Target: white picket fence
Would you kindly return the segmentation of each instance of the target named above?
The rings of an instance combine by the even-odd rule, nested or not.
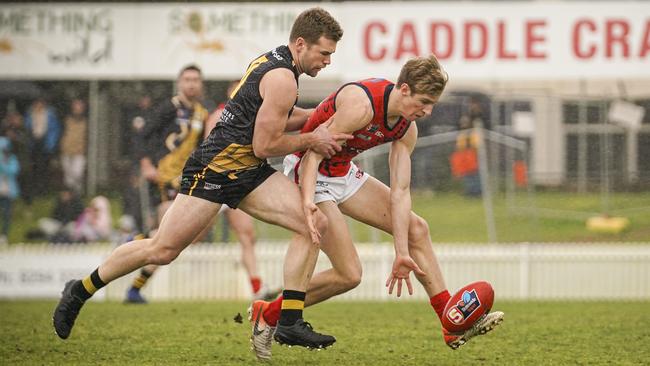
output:
[[[449,288],[453,290],[475,280],[487,280],[492,284],[499,299],[583,300],[588,299],[622,300],[650,300],[650,243],[519,243],[515,244],[433,244]],[[246,299],[250,298],[250,286],[244,269],[239,259],[239,246],[232,244],[200,244],[192,246],[182,253],[176,261],[158,271],[144,290],[144,295],[151,300],[193,300]],[[32,245],[11,246],[0,250],[0,298],[57,298],[66,280],[86,276],[109,254],[113,246],[105,244],[89,245]],[[359,287],[336,298],[343,300],[390,300],[384,285],[392,264],[393,250],[391,244],[358,244],[357,248],[363,265],[363,280]],[[265,283],[272,287],[280,287],[282,283],[282,265],[287,247],[286,243],[259,243],[256,247],[259,271]],[[135,272],[112,283],[96,295],[97,299],[121,300]],[[328,258],[321,253],[316,271],[330,267]],[[427,299],[424,290],[417,285],[413,299]]]

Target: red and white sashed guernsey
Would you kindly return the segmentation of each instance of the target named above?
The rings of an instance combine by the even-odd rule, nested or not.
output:
[[[344,85],[321,102],[302,128],[301,133],[310,132],[314,130],[321,124],[329,120],[336,111],[336,98],[341,89],[349,85],[356,85],[362,88],[370,99],[373,111],[373,117],[367,125],[351,133],[354,138],[345,142],[340,152],[328,159],[324,159],[319,166],[320,174],[332,177],[340,177],[345,176],[350,168],[352,159],[362,152],[376,146],[399,139],[407,132],[411,122],[401,117],[393,127],[389,127],[387,119],[387,111],[389,95],[395,84],[387,80],[378,78],[373,78],[350,83]],[[294,154],[301,158],[305,152],[299,152]],[[297,173],[300,162],[294,167]]]

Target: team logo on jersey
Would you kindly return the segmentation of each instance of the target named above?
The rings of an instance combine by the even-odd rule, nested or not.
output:
[[[205,182],[204,185],[204,190],[216,190],[221,189],[221,185],[207,182]]]
[[[384,134],[380,131],[376,131],[375,133],[375,137],[376,136],[379,138],[384,138]]]
[[[277,48],[272,51],[272,56],[278,60],[281,61],[283,60],[283,57],[277,52]]]

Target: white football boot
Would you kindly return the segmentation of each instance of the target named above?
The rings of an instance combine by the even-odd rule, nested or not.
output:
[[[454,334],[443,328],[442,330],[445,343],[454,350],[458,349],[459,347],[463,345],[472,338],[476,336],[485,334],[492,330],[503,321],[504,313],[500,311],[496,311],[485,315],[475,322],[472,327],[461,334]]]

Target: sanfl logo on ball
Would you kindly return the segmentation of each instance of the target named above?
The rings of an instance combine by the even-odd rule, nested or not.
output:
[[[464,318],[470,317],[475,310],[479,308],[481,304],[478,297],[476,290],[472,289],[471,291],[464,291],[460,301],[456,304],[459,311],[463,314]]]
[[[471,294],[469,292],[465,291],[462,296],[462,299],[465,304],[469,303],[471,300]]]

